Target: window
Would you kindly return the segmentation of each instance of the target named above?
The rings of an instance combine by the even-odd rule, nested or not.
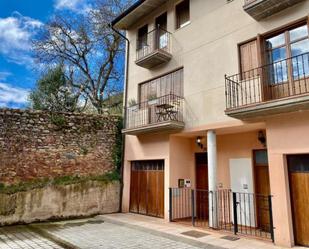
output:
[[[146,25],[142,27],[138,30],[137,47],[137,50],[142,49],[147,46],[147,37],[148,29],[148,25]]]
[[[183,96],[183,69],[179,69],[179,70],[173,72],[152,80],[141,84],[139,86],[139,102],[142,103],[147,101],[151,98],[157,98],[165,96],[169,94],[174,94],[181,97]]]
[[[132,171],[164,171],[164,160],[148,160],[146,161],[132,161],[131,163],[132,167]]]
[[[167,14],[166,12],[164,13],[158,17],[156,19],[156,27],[161,28],[165,30],[167,29]]]
[[[189,0],[184,0],[176,6],[176,29],[181,28],[185,26],[190,23],[190,4]]]
[[[157,38],[158,39],[157,42],[156,47],[160,49],[168,49],[168,42],[169,42],[168,38],[168,34],[166,30],[167,28],[167,14],[166,12],[156,18]]]
[[[268,157],[267,150],[255,150],[254,153],[254,161],[256,166],[263,166],[268,165]]]
[[[269,64],[270,79],[273,84],[287,82],[290,76],[295,80],[300,78],[309,76],[309,65],[308,61],[309,57],[309,46],[308,25],[304,23],[303,25],[289,29],[274,36],[270,37],[265,40],[266,54],[267,64]],[[290,61],[286,59],[291,58]]]
[[[288,155],[287,158],[289,169],[290,172],[295,172],[293,173],[302,172],[308,172],[309,174],[309,155],[307,154],[302,154],[298,155]]]

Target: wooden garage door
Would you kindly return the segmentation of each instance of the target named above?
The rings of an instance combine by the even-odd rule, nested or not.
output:
[[[289,177],[290,185],[291,202],[293,215],[294,236],[295,240],[295,244],[305,246],[309,246],[309,154],[307,155],[294,155],[288,156]]]
[[[153,160],[151,161],[133,161],[131,164],[130,206],[130,212],[136,213],[163,218],[164,216],[164,160]]]

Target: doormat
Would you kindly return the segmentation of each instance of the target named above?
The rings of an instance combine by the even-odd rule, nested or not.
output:
[[[220,238],[223,239],[231,241],[235,241],[239,240],[239,238],[234,236],[225,236]]]
[[[193,230],[189,230],[191,231],[187,231],[182,233],[181,234],[192,237],[197,238],[201,238],[209,235],[211,234],[206,233]]]

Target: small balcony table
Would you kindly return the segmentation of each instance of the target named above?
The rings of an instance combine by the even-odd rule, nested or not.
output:
[[[177,121],[177,111],[174,110],[174,106],[170,104],[166,104],[160,104],[156,106],[157,122],[173,120],[173,121]]]

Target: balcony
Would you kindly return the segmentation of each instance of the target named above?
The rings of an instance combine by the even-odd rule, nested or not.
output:
[[[144,102],[135,105],[127,108],[126,127],[123,131],[123,133],[131,135],[135,135],[152,132],[170,132],[180,130],[184,128],[183,114],[183,110],[184,100],[183,98],[173,94],[169,94],[164,96]]]
[[[157,28],[137,40],[137,56],[136,63],[137,65],[145,68],[150,69],[161,64],[168,62],[172,58],[171,51],[171,34],[167,31],[161,28]]]
[[[247,13],[255,19],[259,21],[285,9],[294,5],[300,2],[305,1],[303,0],[245,0],[244,9]]]
[[[226,115],[240,119],[249,119],[263,116],[302,110],[309,109],[309,53],[305,53],[300,55],[266,65],[243,73],[230,76],[225,78],[226,100]]]

